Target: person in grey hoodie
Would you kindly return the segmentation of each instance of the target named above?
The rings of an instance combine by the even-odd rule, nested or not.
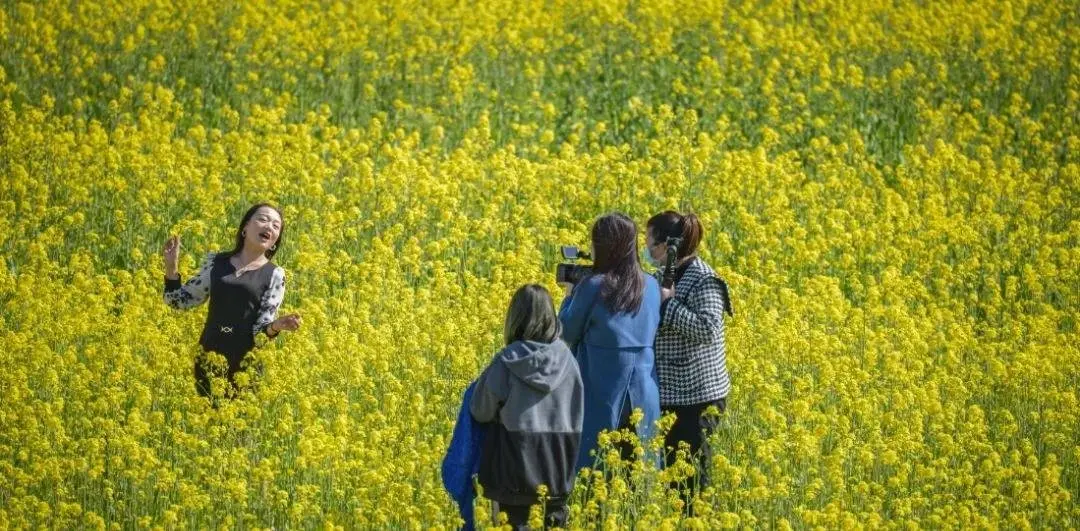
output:
[[[479,377],[469,406],[471,414],[477,422],[491,422],[480,456],[478,479],[485,497],[496,503],[495,511],[505,512],[511,525],[516,529],[527,528],[529,508],[541,502],[537,487],[546,486],[545,525],[565,527],[567,516],[566,501],[573,488],[584,414],[584,388],[578,365],[570,349],[561,339],[561,327],[549,292],[542,286],[532,284],[521,287],[512,298],[504,326],[505,346]]]

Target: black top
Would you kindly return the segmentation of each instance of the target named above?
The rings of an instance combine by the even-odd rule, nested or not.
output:
[[[165,302],[176,309],[187,309],[198,305],[209,298],[209,309],[205,325],[199,342],[204,349],[221,353],[231,361],[237,362],[255,346],[255,336],[261,332],[265,332],[275,318],[277,309],[284,295],[284,272],[270,261],[257,269],[244,272],[238,277],[230,259],[231,253],[211,253],[207,257],[198,275],[182,285],[180,279],[165,279]]]

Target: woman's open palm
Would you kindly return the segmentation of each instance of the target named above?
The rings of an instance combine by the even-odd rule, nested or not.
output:
[[[175,274],[178,270],[178,265],[180,250],[180,241],[179,236],[173,235],[166,242],[163,249],[163,255],[165,270],[170,275]]]

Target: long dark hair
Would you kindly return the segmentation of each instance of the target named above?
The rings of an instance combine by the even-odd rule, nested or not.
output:
[[[278,238],[275,245],[265,251],[265,255],[268,259],[272,260],[276,253],[281,250],[285,235],[285,220],[281,211],[276,207],[268,203],[260,203],[254,205],[248,209],[242,218],[237,229],[235,239],[235,245],[229,255],[236,255],[240,253],[244,247],[245,237],[244,231],[246,226],[251,219],[260,208],[266,207],[271,209],[278,213],[282,220]]]
[[[683,214],[669,210],[653,216],[647,222],[647,230],[651,231],[656,242],[663,244],[668,237],[682,237],[682,242],[678,249],[677,260],[695,254],[703,235],[703,229],[699,219],[694,213]]]
[[[561,335],[561,325],[554,309],[553,299],[547,289],[537,284],[529,284],[523,286],[516,291],[511,300],[504,326],[504,338],[507,345],[517,341],[526,341],[530,340],[548,343],[552,342]]]
[[[604,275],[600,295],[606,306],[613,312],[624,311],[634,313],[640,308],[643,299],[644,287],[644,279],[639,260],[637,242],[637,228],[633,220],[621,213],[611,213],[598,218],[592,227],[592,241],[594,253],[594,272]]]

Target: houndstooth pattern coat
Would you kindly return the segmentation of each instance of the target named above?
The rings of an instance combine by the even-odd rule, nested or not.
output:
[[[724,312],[733,315],[726,283],[706,264],[699,258],[694,258],[675,285],[675,296],[661,305],[661,320],[655,343],[656,365],[660,390],[660,401],[663,406],[680,406],[700,404],[726,397],[730,390],[730,380],[726,365],[726,344]]]

